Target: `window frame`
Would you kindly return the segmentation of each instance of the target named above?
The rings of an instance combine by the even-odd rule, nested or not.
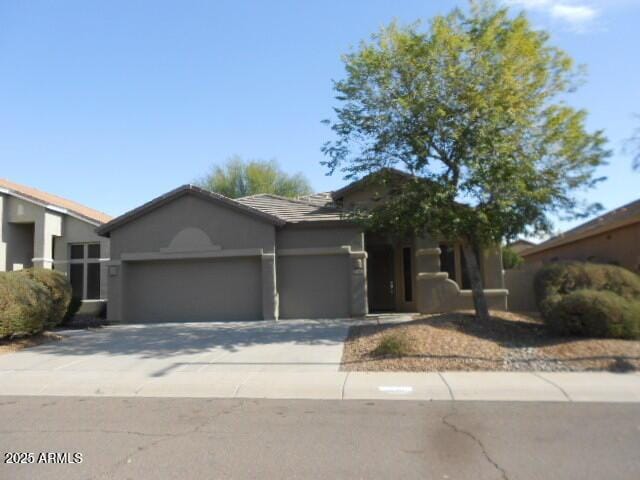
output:
[[[414,300],[414,277],[413,273],[414,265],[414,250],[412,245],[405,245],[401,247],[402,274],[403,296],[403,301],[406,303],[412,303]]]
[[[102,270],[100,265],[103,261],[102,257],[102,246],[101,242],[74,242],[68,244],[67,248],[68,252],[68,264],[67,273],[69,280],[71,277],[71,265],[82,265],[82,293],[81,300],[101,300],[102,280]],[[89,271],[88,264],[98,264],[98,295],[94,298],[88,298],[87,296],[89,291],[88,284]],[[82,246],[83,252],[83,257],[72,259],[71,256],[72,247]],[[89,245],[93,246],[98,245],[99,249],[99,254],[97,258],[89,258]]]

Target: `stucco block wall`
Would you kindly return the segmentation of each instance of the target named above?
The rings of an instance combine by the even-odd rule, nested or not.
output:
[[[565,260],[591,261],[602,263],[613,263],[640,274],[640,222],[597,235],[579,240],[544,251],[525,256],[526,263],[532,265],[536,264],[541,265],[552,261]]]
[[[416,239],[417,293],[417,309],[423,313],[440,313],[464,309],[473,309],[473,301],[470,290],[460,290],[457,283],[448,278],[448,273],[440,271],[440,253],[439,242],[428,234]],[[504,287],[501,259],[498,246],[483,251],[481,259],[486,298],[490,309],[499,310],[507,310],[507,291]]]
[[[538,310],[535,299],[534,288],[534,281],[535,275],[538,270],[535,266],[530,266],[524,265],[518,268],[505,271],[505,285],[509,292],[508,303],[508,307],[510,311],[534,312]]]

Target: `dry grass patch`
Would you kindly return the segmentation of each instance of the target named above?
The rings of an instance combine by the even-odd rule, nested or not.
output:
[[[63,336],[52,332],[43,332],[36,335],[12,338],[0,339],[0,354],[12,353],[27,348],[32,347],[46,343],[62,340]]]
[[[383,334],[375,348],[371,352],[371,356],[379,358],[388,358],[408,356],[416,352],[417,350],[414,340],[404,332],[392,332],[388,334]]]
[[[482,370],[515,371],[536,370],[555,371],[605,370],[624,371],[636,369],[640,370],[640,341],[600,339],[581,339],[573,337],[558,337],[550,333],[537,316],[516,314],[509,312],[492,312],[492,319],[485,324],[476,320],[471,312],[458,312],[446,314],[427,315],[413,321],[396,324],[374,324],[351,327],[343,352],[342,369],[350,371],[475,371]],[[399,350],[394,348],[397,339],[403,339],[403,345]]]

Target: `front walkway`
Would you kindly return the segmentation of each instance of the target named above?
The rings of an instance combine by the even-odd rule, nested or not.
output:
[[[293,321],[175,324],[115,326],[97,330],[62,332],[68,337],[61,342],[46,344],[0,357],[0,395],[33,395],[263,398],[284,399],[391,399],[438,400],[574,401],[640,402],[640,374],[586,373],[466,372],[419,373],[385,372],[376,373],[339,371],[343,343],[352,320]]]

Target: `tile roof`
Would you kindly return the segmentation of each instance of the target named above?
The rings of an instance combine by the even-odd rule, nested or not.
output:
[[[110,232],[135,219],[175,199],[188,194],[195,195],[208,201],[221,203],[229,207],[261,219],[270,223],[277,225],[283,225],[285,221],[269,212],[254,208],[235,199],[232,199],[217,193],[190,184],[186,184],[157,197],[146,203],[123,214],[98,228],[97,233],[104,236],[109,236]]]
[[[0,178],[0,188],[5,189],[24,198],[46,206],[51,206],[66,210],[72,214],[100,224],[110,221],[112,217],[102,212],[95,210],[73,201],[23,185],[19,184]]]
[[[282,197],[270,194],[259,194],[235,199],[239,202],[245,205],[277,217],[288,223],[340,221],[344,221],[343,212],[336,208],[312,203],[308,201],[298,200]]]
[[[631,224],[640,222],[640,199],[632,202],[610,211],[604,214],[550,239],[526,250],[521,253],[524,257],[537,253],[584,238],[602,233]]]
[[[320,206],[326,206],[335,207],[332,196],[332,192],[320,192],[312,194],[298,197],[297,200]]]

